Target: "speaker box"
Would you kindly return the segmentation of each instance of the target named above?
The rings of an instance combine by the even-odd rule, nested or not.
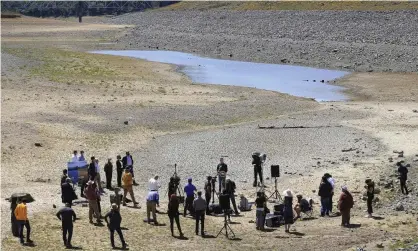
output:
[[[222,194],[220,195],[219,196],[219,201],[220,205],[223,210],[229,210],[230,208],[230,196],[227,194]]]
[[[282,212],[284,208],[284,204],[277,204],[275,205],[274,206],[274,211],[277,212]]]
[[[271,165],[271,176],[272,178],[276,177],[280,177],[280,170],[279,165]]]

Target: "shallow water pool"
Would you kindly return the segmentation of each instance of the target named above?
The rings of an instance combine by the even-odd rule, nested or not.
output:
[[[343,101],[348,99],[342,92],[344,88],[327,84],[324,82],[336,79],[348,74],[348,72],[289,65],[272,64],[248,62],[218,59],[208,58],[186,53],[170,51],[151,51],[129,50],[103,50],[101,51],[93,51],[93,53],[132,57],[158,62],[173,64],[180,66],[180,70],[192,79],[196,83],[242,86],[275,91],[301,97],[313,98],[318,101]]]

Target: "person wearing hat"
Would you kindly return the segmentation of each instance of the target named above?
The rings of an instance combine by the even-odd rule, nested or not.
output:
[[[89,180],[84,190],[84,194],[86,199],[88,200],[89,208],[89,222],[93,224],[93,215],[96,219],[98,224],[101,222],[100,217],[101,219],[101,215],[99,211],[98,203],[97,203],[99,195],[99,192],[95,183],[93,180]]]
[[[225,190],[228,195],[229,195],[231,202],[232,203],[235,215],[239,215],[239,212],[236,205],[235,196],[235,192],[236,186],[234,181],[230,180],[229,176],[228,178],[227,176],[226,181]]]
[[[174,228],[173,230],[174,220],[176,223],[177,227],[181,237],[183,235],[180,224],[179,215],[179,205],[180,203],[178,198],[175,193],[173,194],[171,194],[168,206],[168,214],[170,222],[170,228],[172,236],[174,236]]]
[[[124,239],[121,229],[121,224],[122,218],[118,209],[117,205],[113,203],[111,206],[111,211],[107,213],[104,217],[105,221],[110,232],[110,236],[111,244],[112,248],[117,248],[115,247],[114,238],[114,232],[116,231],[118,234],[120,238],[122,245],[122,249],[126,249],[127,245]]]
[[[24,243],[23,228],[26,227],[27,233],[26,238],[26,242],[29,243],[33,243],[33,242],[30,238],[31,229],[28,218],[27,213],[26,199],[22,199],[21,201],[16,207],[14,211],[14,214],[18,225],[20,242],[23,246]]]
[[[76,220],[76,215],[74,211],[71,207],[71,203],[66,203],[64,207],[59,210],[56,215],[58,219],[62,222],[62,233],[64,245],[68,248],[72,248],[71,241],[73,233],[73,224]]]
[[[367,198],[367,210],[368,214],[364,217],[368,218],[372,218],[373,217],[372,215],[373,213],[372,202],[374,198],[374,191],[375,187],[374,183],[371,178],[370,180],[369,178],[365,180],[365,186]]]
[[[122,187],[121,182],[123,172],[123,168],[121,160],[121,156],[119,155],[117,155],[116,167],[117,175],[117,185],[118,187]]]
[[[122,198],[123,206],[126,206],[126,197],[128,193],[129,193],[134,204],[134,207],[138,207],[136,206],[140,203],[136,202],[133,190],[133,182],[132,175],[129,170],[130,169],[125,169],[125,171],[122,177],[122,186],[124,190],[123,199]]]
[[[184,212],[183,216],[186,217],[187,209],[193,216],[194,214],[193,210],[194,192],[197,191],[196,187],[192,184],[192,178],[188,178],[188,183],[184,188],[184,192],[186,195],[186,199],[184,208]]]
[[[350,224],[350,211],[354,204],[354,202],[353,198],[351,194],[348,190],[347,186],[342,186],[341,191],[342,189],[342,192],[339,199],[338,205],[338,209],[339,209],[341,214],[342,220],[341,226],[346,227],[348,227]]]
[[[71,178],[67,178],[65,183],[61,185],[62,197],[62,202],[66,204],[67,202],[71,207],[73,199],[74,200],[77,199],[77,196],[73,188]]]
[[[295,223],[294,222],[293,208],[292,204],[293,200],[293,195],[290,189],[286,189],[288,190],[284,191],[284,200],[283,215],[285,223],[285,232],[288,233],[289,233],[291,224]]]
[[[113,165],[111,161],[113,159],[109,158],[108,157],[108,162],[105,164],[104,169],[106,177],[106,188],[110,190],[112,189],[112,185],[111,185],[113,169]]]

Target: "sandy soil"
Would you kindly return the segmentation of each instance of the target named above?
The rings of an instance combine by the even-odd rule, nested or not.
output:
[[[394,149],[405,151],[407,159],[418,153],[417,117],[414,97],[416,74],[353,74],[338,83],[348,87],[357,101],[322,103],[273,92],[245,88],[194,84],[184,76],[175,72],[172,66],[131,59],[100,55],[91,55],[80,51],[97,48],[108,39],[125,35],[125,27],[83,25],[83,32],[79,32],[80,24],[49,19],[31,19],[30,26],[40,32],[20,33],[30,25],[26,22],[2,21],[2,110],[1,114],[2,140],[1,193],[2,223],[2,250],[20,249],[15,238],[11,237],[9,222],[9,205],[4,199],[14,192],[23,191],[30,192],[37,201],[28,206],[36,245],[35,250],[59,250],[61,246],[59,222],[53,218],[53,204],[60,206],[58,179],[73,149],[85,150],[88,155],[94,155],[99,158],[103,166],[105,159],[130,150],[136,160],[139,186],[134,189],[143,207],[146,181],[157,172],[165,185],[173,171],[168,165],[178,162],[182,178],[193,176],[197,186],[201,189],[204,177],[214,172],[219,155],[228,155],[227,161],[231,169],[231,177],[237,182],[238,192],[254,199],[254,190],[250,185],[252,178],[249,162],[251,151],[260,150],[268,154],[268,164],[279,163],[283,168],[279,191],[289,188],[317,200],[315,193],[321,176],[325,171],[334,174],[338,185],[347,184],[355,195],[356,201],[353,221],[358,228],[340,229],[339,218],[296,222],[294,235],[285,235],[282,228],[272,232],[258,233],[250,220],[254,220],[254,210],[234,219],[238,224],[231,225],[241,241],[230,242],[223,238],[202,240],[193,235],[193,220],[181,219],[188,241],[173,239],[160,240],[170,235],[168,227],[152,227],[142,223],[146,210],[122,209],[126,238],[132,250],[156,249],[171,250],[187,247],[208,249],[279,250],[304,250],[308,247],[317,250],[341,250],[363,246],[373,249],[382,241],[387,250],[416,238],[416,217],[411,213],[388,213],[386,206],[394,192],[384,191],[381,196],[382,203],[377,205],[377,213],[383,215],[381,220],[363,219],[365,204],[360,198],[364,177],[386,175],[394,166],[386,161]],[[74,207],[80,219],[76,226],[74,243],[86,250],[105,250],[109,248],[107,228],[87,225],[87,208],[79,206]],[[327,128],[258,130],[256,125],[269,125],[332,126]],[[214,236],[222,225],[222,218],[208,217],[207,231]],[[109,208],[107,193],[103,200],[103,208]],[[48,37],[52,40],[47,49],[43,39]],[[390,83],[381,79],[396,79],[396,87]],[[83,238],[87,233],[93,233],[94,239]],[[267,183],[270,191],[273,185],[270,179]],[[166,201],[164,196],[161,207],[165,209]],[[352,147],[357,151],[341,152]],[[35,142],[42,143],[42,147],[34,147]],[[169,221],[161,214],[163,224]],[[315,204],[315,217],[320,208]]]

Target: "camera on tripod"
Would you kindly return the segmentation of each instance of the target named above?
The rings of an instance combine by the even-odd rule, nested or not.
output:
[[[214,185],[217,181],[217,177],[215,176],[208,176],[208,180],[209,179],[211,183],[213,188],[214,188]]]

